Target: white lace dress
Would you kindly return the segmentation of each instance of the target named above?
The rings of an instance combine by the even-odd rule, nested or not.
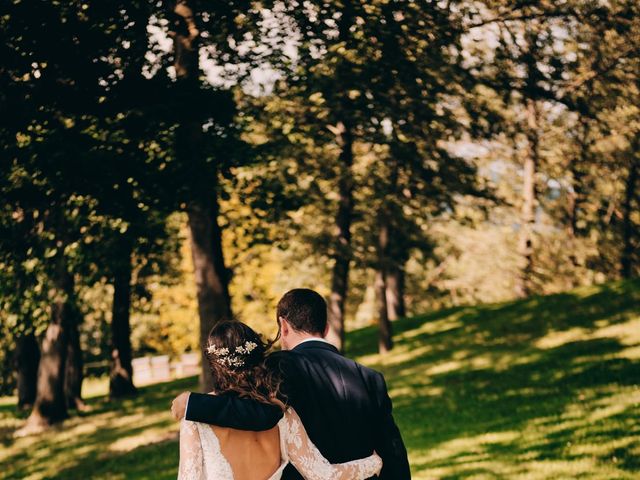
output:
[[[280,480],[287,463],[291,462],[306,480],[364,480],[379,473],[383,464],[380,457],[375,454],[366,458],[339,464],[330,464],[310,440],[299,417],[293,409],[288,409],[278,424],[280,436],[281,465],[267,480]],[[222,454],[220,444],[212,428],[206,424],[183,420],[180,429],[180,459],[178,480],[234,480],[231,466]]]

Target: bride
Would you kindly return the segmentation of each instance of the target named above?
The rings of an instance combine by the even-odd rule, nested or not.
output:
[[[241,322],[223,322],[214,327],[209,335],[206,353],[214,379],[215,390],[211,395],[237,395],[279,406],[284,414],[277,426],[268,431],[254,432],[214,426],[182,419],[180,430],[180,451],[179,480],[280,480],[285,467],[290,462],[306,480],[364,480],[378,474],[382,466],[382,460],[375,453],[369,457],[340,464],[330,464],[310,440],[296,412],[283,403],[279,390],[280,380],[277,370],[266,365],[268,347],[254,330]]]

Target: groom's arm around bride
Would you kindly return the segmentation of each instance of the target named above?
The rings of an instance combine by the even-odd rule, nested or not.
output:
[[[283,380],[282,389],[287,398],[287,403],[297,411],[310,438],[323,455],[332,463],[340,463],[368,456],[375,450],[382,459],[384,464],[379,478],[390,480],[410,480],[410,471],[405,447],[392,415],[392,405],[383,375],[344,357],[323,338],[327,333],[326,304],[320,295],[309,289],[296,289],[287,293],[278,304],[277,314],[283,351],[272,355],[271,361],[282,371]],[[262,430],[272,428],[279,417],[269,406],[233,396],[215,396],[193,393],[180,395],[174,402],[174,415],[182,418],[188,398],[185,417],[189,420],[249,430]],[[292,468],[288,468],[283,478],[290,480],[303,478]]]

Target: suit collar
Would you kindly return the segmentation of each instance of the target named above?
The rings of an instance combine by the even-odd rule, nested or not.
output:
[[[292,349],[292,351],[301,351],[309,349],[320,349],[334,352],[335,353],[339,353],[338,349],[334,346],[327,342],[322,340],[309,340],[301,343]]]

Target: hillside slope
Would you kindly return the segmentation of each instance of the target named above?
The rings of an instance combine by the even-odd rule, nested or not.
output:
[[[395,413],[407,445],[415,479],[497,479],[548,479],[571,478],[611,479],[640,478],[640,281],[606,285],[513,303],[455,308],[395,322],[396,348],[384,358],[375,353],[376,329],[371,327],[348,334],[349,354],[385,373],[394,402]],[[12,399],[0,399],[0,478],[129,479],[175,479],[178,458],[177,425],[169,416],[169,402],[179,391],[196,388],[195,377],[143,388],[139,398],[110,403],[105,399],[106,383],[99,383],[89,401],[91,411],[69,419],[63,426],[36,437],[13,439],[10,434],[24,422],[24,416],[15,416]]]
[[[640,306],[640,282],[636,280],[580,289],[562,294],[503,304],[455,308],[404,320],[395,324],[397,345],[391,354],[383,358],[362,346],[375,344],[375,329],[363,329],[348,336],[350,352],[363,362],[385,372],[394,403],[396,416],[410,451],[412,468],[416,478],[506,478],[513,479],[602,478],[640,478]]]

